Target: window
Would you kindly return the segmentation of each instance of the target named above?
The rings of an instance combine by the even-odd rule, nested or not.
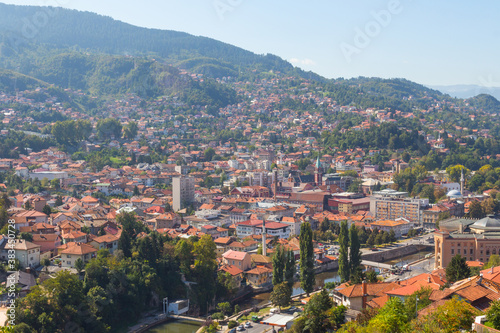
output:
[[[470,251],[470,254],[473,254],[473,249],[471,247]]]
[[[460,254],[460,249],[458,249],[457,252],[457,254]]]
[[[454,249],[451,249],[451,253],[453,256],[454,253]]]
[[[71,265],[71,261],[67,261],[67,264],[70,265]]]
[[[71,254],[70,256],[68,253],[67,258],[71,258]]]
[[[473,261],[473,259],[474,258],[470,257],[470,261]]]
[[[489,256],[490,255],[490,251],[488,248],[486,251],[486,255]]]

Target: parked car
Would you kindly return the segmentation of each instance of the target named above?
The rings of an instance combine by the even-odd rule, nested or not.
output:
[[[261,318],[260,318],[257,316],[252,316],[252,320],[254,323],[258,323],[259,322]]]
[[[249,328],[253,326],[251,324],[248,320],[244,325],[245,328]]]
[[[236,328],[232,328],[234,329],[229,330],[229,333],[236,333]]]
[[[237,331],[244,331],[245,329],[243,325],[241,325],[237,327]]]

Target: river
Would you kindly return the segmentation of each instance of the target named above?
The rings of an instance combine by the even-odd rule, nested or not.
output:
[[[195,333],[201,325],[195,322],[181,321],[172,321],[149,330],[148,333]],[[239,303],[241,310],[246,309],[261,305],[269,301],[270,293],[268,292],[258,294],[244,300]],[[424,251],[410,255],[397,259],[384,262],[385,263],[400,266],[424,258],[425,254],[434,253],[430,251]],[[323,272],[316,275],[316,286],[323,286],[325,283],[334,281],[336,282],[340,281],[340,277],[338,276],[337,271],[330,271],[326,272]],[[300,288],[300,282],[296,282],[293,287],[292,295],[298,295],[304,291]]]
[[[239,303],[241,309],[246,309],[261,305],[269,301],[270,292],[255,295],[250,298],[245,299],[240,302]],[[383,263],[399,266],[410,263],[425,257],[426,254],[433,253],[432,251],[421,251],[421,252],[414,254],[402,257],[394,260],[386,261]],[[339,282],[340,278],[337,271],[326,271],[328,272],[323,272],[316,275],[316,282],[315,286],[324,286],[325,283],[330,282]],[[293,287],[292,296],[298,295],[304,291],[300,288],[300,282],[296,282]]]
[[[155,327],[146,331],[149,333],[194,333],[201,327],[200,323],[190,321],[180,320],[175,320]]]

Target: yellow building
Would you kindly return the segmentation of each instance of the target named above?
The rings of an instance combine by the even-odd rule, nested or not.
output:
[[[491,255],[500,254],[500,221],[499,217],[489,216],[479,220],[474,223],[454,231],[438,231],[434,233],[435,249],[435,268],[446,268],[452,257],[458,254],[464,257],[469,261],[479,261],[484,263],[488,262]]]

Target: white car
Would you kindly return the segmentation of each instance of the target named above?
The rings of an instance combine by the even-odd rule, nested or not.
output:
[[[243,325],[241,325],[237,327],[237,331],[244,331],[245,329]]]
[[[249,321],[245,323],[244,326],[246,328],[250,328],[251,327],[251,323]]]

